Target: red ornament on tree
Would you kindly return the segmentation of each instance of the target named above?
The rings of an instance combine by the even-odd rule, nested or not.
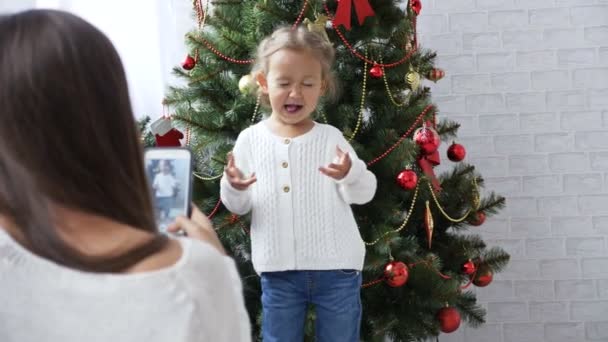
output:
[[[482,225],[485,221],[486,217],[485,213],[481,211],[479,211],[473,214],[474,215],[472,219],[469,219],[469,224],[470,224],[474,226],[478,226]]]
[[[188,55],[185,60],[182,64],[182,68],[186,70],[190,70],[194,68],[196,64],[196,60],[192,56]]]
[[[402,262],[398,261],[392,261],[385,265],[384,274],[385,280],[388,285],[392,287],[399,287],[403,285],[407,282],[409,275],[408,268],[406,264]]]
[[[437,319],[440,324],[440,330],[445,333],[450,333],[458,329],[459,325],[460,325],[461,319],[459,312],[455,308],[451,307],[445,307],[441,308],[437,314]]]
[[[454,162],[458,162],[463,160],[465,158],[466,154],[466,149],[461,144],[453,143],[451,144],[447,151],[447,155],[450,160]]]
[[[379,78],[383,76],[383,72],[381,67],[377,65],[374,65],[370,70],[369,72],[372,77],[375,78]]]
[[[403,189],[408,190],[412,190],[416,187],[418,180],[417,174],[412,170],[410,169],[405,169],[398,174],[397,178],[397,182]]]
[[[410,0],[410,6],[412,9],[418,16],[421,11],[422,6],[420,0]]]
[[[445,72],[441,69],[437,68],[433,68],[429,73],[427,76],[428,79],[434,82],[435,82],[441,79],[445,76]]]
[[[493,273],[491,270],[487,269],[483,271],[478,273],[473,280],[473,284],[476,286],[480,287],[484,287],[488,285],[492,282],[493,278]]]
[[[422,154],[428,155],[434,153],[438,148],[440,144],[440,138],[437,132],[433,129],[425,125],[421,128],[417,129],[414,134],[414,140],[416,144],[420,147]]]
[[[463,264],[462,269],[463,273],[467,275],[471,275],[475,273],[477,268],[476,267],[475,263],[472,261],[470,260]]]

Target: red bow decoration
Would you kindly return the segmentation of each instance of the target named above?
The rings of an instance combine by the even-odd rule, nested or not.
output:
[[[440,158],[439,153],[440,152],[436,151],[432,153],[427,155],[419,154],[417,161],[420,168],[429,179],[436,193],[437,192],[441,191],[440,183],[435,174],[433,168],[440,164]],[[426,124],[429,127],[433,127],[433,123],[431,121],[427,121]]]
[[[335,17],[333,21],[335,26],[343,25],[347,30],[351,30],[351,7],[353,1],[359,22],[359,25],[362,25],[366,17],[375,15],[374,11],[367,0],[341,0],[338,4]]]
[[[418,16],[421,11],[422,5],[420,0],[410,0],[410,6],[412,9]]]

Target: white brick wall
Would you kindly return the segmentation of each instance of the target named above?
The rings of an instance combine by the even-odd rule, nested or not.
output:
[[[418,21],[421,46],[438,51],[437,66],[446,70],[446,77],[433,87],[434,98],[443,116],[462,123],[459,142],[467,148],[467,161],[474,163],[487,180],[487,187],[507,196],[507,208],[497,217],[491,218],[476,230],[492,245],[499,245],[511,253],[512,261],[488,288],[475,289],[479,300],[488,311],[486,325],[479,329],[464,327],[454,333],[440,336],[441,342],[513,342],[608,341],[608,0],[423,0],[423,9]],[[451,162],[444,157],[440,170],[450,167]]]

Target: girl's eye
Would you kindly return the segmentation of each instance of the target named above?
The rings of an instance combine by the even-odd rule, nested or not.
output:
[[[279,83],[280,88],[281,87],[284,87],[289,85],[289,83]]]
[[[304,86],[309,87],[311,87],[315,85],[313,84],[304,84]]]

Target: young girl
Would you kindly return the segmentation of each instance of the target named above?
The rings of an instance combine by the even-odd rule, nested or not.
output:
[[[358,341],[361,315],[360,287],[365,248],[349,204],[362,204],[371,200],[376,190],[376,178],[357,156],[340,131],[332,126],[314,122],[311,117],[321,94],[333,92],[336,84],[330,70],[334,57],[333,47],[320,36],[301,28],[295,29],[281,28],[260,43],[254,72],[261,94],[272,110],[270,117],[242,131],[228,159],[225,174],[221,182],[221,199],[229,210],[240,215],[252,211],[251,239],[253,264],[257,272],[261,274],[263,313],[262,331],[264,342],[302,341],[307,304],[315,304],[317,317],[315,330],[318,342]]]

